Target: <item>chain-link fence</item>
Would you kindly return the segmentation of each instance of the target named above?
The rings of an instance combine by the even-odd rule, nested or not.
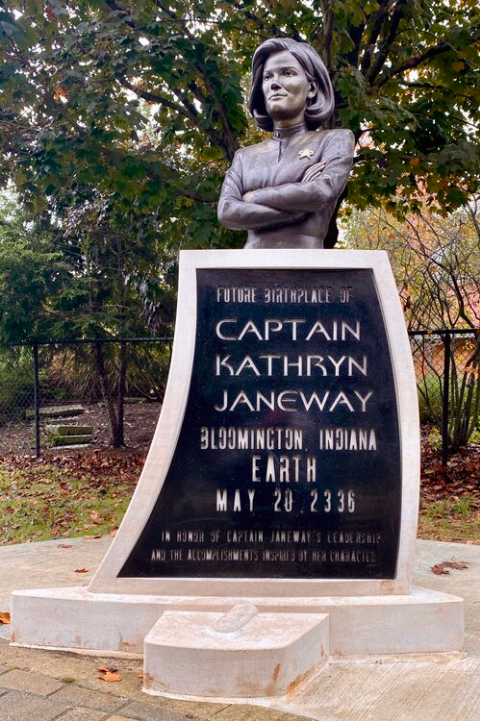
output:
[[[171,338],[152,338],[106,339],[91,341],[42,342],[0,350],[0,453],[41,454],[42,449],[84,445],[107,446],[127,446],[131,448],[147,448],[152,438],[163,397],[170,359]]]
[[[438,331],[410,331],[410,338],[418,386],[421,420],[433,424],[438,430],[439,442],[442,448],[442,462],[446,464],[449,447],[455,450],[467,444],[476,431],[480,431],[480,378],[479,374],[480,356],[480,336],[477,330],[445,330]]]
[[[24,453],[40,455],[42,449],[83,445],[99,447],[112,445],[145,448],[149,446],[157,421],[170,361],[171,339],[163,337],[37,343],[0,350],[0,453]],[[465,444],[476,430],[480,430],[479,413],[480,394],[479,363],[480,335],[474,330],[443,330],[439,331],[413,331],[409,332],[417,379],[421,418],[435,427],[446,464],[448,448],[457,448]]]

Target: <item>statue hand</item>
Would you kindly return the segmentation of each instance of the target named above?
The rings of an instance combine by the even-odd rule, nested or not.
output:
[[[243,195],[242,198],[243,202],[248,203],[253,203],[255,202],[254,197],[255,191],[249,191]]]
[[[302,179],[302,182],[309,182],[316,179],[322,173],[326,166],[326,162],[322,161],[324,162],[319,162],[314,164],[307,169]]]

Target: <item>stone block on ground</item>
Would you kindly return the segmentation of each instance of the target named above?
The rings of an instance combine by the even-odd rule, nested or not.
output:
[[[62,436],[89,435],[93,434],[93,426],[83,426],[71,424],[64,425],[56,424],[53,425],[46,425],[45,428],[46,433]]]
[[[59,447],[77,445],[82,445],[91,443],[93,440],[92,434],[80,434],[82,435],[54,436],[51,440],[52,446]]]
[[[40,418],[58,418],[75,416],[83,414],[85,412],[85,408],[80,404],[69,404],[71,405],[46,406],[39,409]],[[35,409],[30,408],[25,411],[27,420],[31,420],[35,418]]]

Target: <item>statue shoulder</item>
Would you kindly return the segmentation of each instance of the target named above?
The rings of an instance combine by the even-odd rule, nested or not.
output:
[[[323,142],[332,143],[354,149],[355,143],[355,137],[353,133],[350,129],[338,128],[336,129],[330,129],[319,131],[313,131],[311,135],[317,135],[321,137]]]
[[[278,148],[278,144],[271,138],[267,138],[267,139],[258,143],[248,146],[243,147],[236,151],[235,156],[241,159],[245,159],[249,157],[258,155],[263,153],[270,152]]]

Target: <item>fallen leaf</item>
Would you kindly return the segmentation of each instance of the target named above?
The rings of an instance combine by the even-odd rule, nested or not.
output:
[[[100,680],[107,682],[119,682],[123,679],[122,678],[119,674],[110,672],[107,671],[107,672],[100,676],[99,677]]]
[[[97,511],[93,511],[89,513],[91,520],[96,524],[104,524],[104,520]]]
[[[89,573],[89,570],[87,569],[77,569],[76,568],[75,573]]]
[[[112,537],[115,537],[118,531],[118,529],[113,529],[115,530],[113,530],[108,534]]]
[[[100,666],[102,667],[97,667],[97,671],[98,671],[101,673],[115,673],[119,670],[118,669],[114,667]]]
[[[435,565],[431,567],[432,572],[437,575],[449,575],[449,569],[463,570],[468,568],[468,564],[464,562],[450,561],[446,561]]]
[[[60,544],[56,547],[61,548],[68,549],[73,547],[72,544]]]
[[[0,625],[5,625],[10,624],[11,620],[10,613],[6,612],[0,612]]]

